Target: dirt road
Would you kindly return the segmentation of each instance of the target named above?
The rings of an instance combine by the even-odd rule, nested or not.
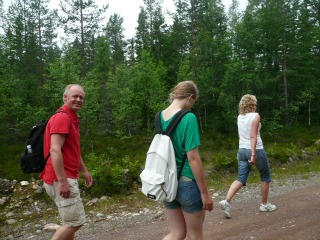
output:
[[[224,219],[220,210],[217,205],[212,212],[208,213],[204,226],[204,239],[209,240],[247,240],[251,239],[260,240],[320,240],[320,184],[299,188],[285,193],[270,197],[270,201],[277,205],[278,209],[270,213],[263,213],[258,210],[258,199],[236,202],[233,203],[232,214],[232,219]],[[96,234],[88,236],[80,233],[79,239],[120,240],[145,240],[149,239],[160,240],[168,233],[168,227],[166,219],[149,222],[130,224],[120,229],[105,231],[97,225],[95,229],[91,229]],[[219,201],[215,201],[216,206]]]

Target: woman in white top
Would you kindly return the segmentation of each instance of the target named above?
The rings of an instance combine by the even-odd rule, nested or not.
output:
[[[239,139],[239,148],[237,156],[238,164],[238,178],[230,186],[226,199],[219,202],[220,207],[223,211],[226,218],[231,218],[230,210],[231,206],[230,203],[233,197],[242,186],[246,186],[247,179],[251,170],[251,166],[255,165],[259,171],[261,182],[261,192],[262,202],[260,206],[260,211],[265,212],[276,210],[276,206],[268,202],[269,183],[271,182],[269,163],[266,153],[263,147],[263,143],[260,134],[261,124],[259,115],[256,111],[257,100],[255,96],[247,94],[242,97],[239,106],[239,114],[237,119]]]

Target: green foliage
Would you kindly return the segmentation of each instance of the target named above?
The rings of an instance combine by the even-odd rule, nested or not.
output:
[[[237,161],[236,156],[234,156],[233,152],[231,153],[226,152],[223,150],[221,150],[212,160],[211,162],[214,167],[212,168],[216,171],[224,171],[229,170],[233,171],[235,170],[237,165]]]
[[[126,194],[130,194],[136,190],[136,185],[140,185],[139,175],[145,163],[145,158],[151,139],[143,136],[136,136],[129,138],[120,139],[112,137],[107,138],[99,136],[92,138],[94,142],[92,148],[84,148],[85,152],[83,155],[85,163],[93,177],[94,181],[94,185],[90,188],[85,187],[81,177],[80,185],[87,194],[98,197],[104,195],[112,196]],[[284,128],[271,135],[263,136],[264,145],[269,159],[271,168],[280,176],[284,174],[283,168],[290,170],[292,165],[303,172],[320,170],[317,161],[319,161],[320,142],[318,134],[319,129],[315,128]],[[236,157],[238,149],[238,137],[235,135],[226,135],[207,131],[202,137],[202,145],[200,148],[200,155],[210,183],[215,184],[224,183],[229,180],[228,175],[236,176],[237,168],[237,162]],[[39,174],[22,174],[20,167],[20,156],[23,150],[23,144],[19,144],[9,145],[5,143],[0,146],[0,155],[9,161],[0,161],[0,177],[4,178],[22,180],[27,180],[33,177],[37,179]],[[253,172],[253,179],[258,179],[257,174]]]
[[[116,164],[116,165],[112,167],[111,172],[111,179],[110,187],[113,191],[113,192],[117,191],[115,192],[119,191],[118,194],[124,185],[125,184],[124,179],[124,170],[120,165]]]
[[[238,140],[237,136],[232,135],[228,134],[221,134],[212,130],[206,134],[203,134],[201,141],[202,141],[202,145],[200,148],[200,154],[201,158],[210,177],[211,178],[215,179],[224,173],[226,174],[235,172],[237,169],[237,161],[236,157],[238,148]]]
[[[93,1],[86,1],[84,0],[68,1],[65,0],[60,2],[60,6],[65,15],[59,17],[63,25],[64,31],[71,36],[73,36],[74,48],[80,53],[79,55],[81,58],[81,77],[85,78],[87,74],[88,60],[91,56],[91,51],[90,47],[91,43],[93,37],[98,34],[101,30],[101,21],[104,20],[104,14],[109,5],[105,5],[101,8]]]
[[[136,36],[128,42],[123,38],[123,18],[117,14],[112,15],[104,27],[101,23],[107,7],[99,8],[94,1],[61,1],[60,6],[65,14],[58,16],[58,11],[50,11],[47,4],[49,0],[41,0],[33,4],[29,2],[13,2],[7,11],[3,11],[2,28],[0,39],[0,100],[4,106],[0,111],[1,130],[6,133],[17,132],[19,126],[29,125],[34,120],[25,112],[26,106],[31,106],[33,112],[48,116],[62,104],[61,97],[65,85],[72,83],[80,83],[84,85],[88,94],[85,106],[87,110],[82,112],[84,129],[87,136],[95,131],[103,133],[116,133],[120,136],[131,136],[141,131],[151,132],[154,113],[164,107],[170,89],[179,81],[190,79],[196,82],[200,91],[200,99],[195,109],[201,120],[201,127],[226,132],[234,132],[233,123],[237,113],[238,101],[242,95],[248,93],[255,94],[258,99],[258,111],[265,120],[267,132],[273,132],[280,129],[283,125],[294,124],[318,125],[320,113],[317,109],[320,99],[317,93],[320,88],[319,49],[318,9],[314,7],[314,2],[290,0],[286,1],[269,1],[264,4],[258,1],[251,1],[243,14],[239,12],[235,2],[229,14],[229,22],[220,1],[197,0],[193,1],[174,1],[177,11],[171,15],[174,23],[170,26],[166,24],[160,0],[145,1],[139,16]],[[56,35],[57,17],[60,17],[60,26],[66,30],[68,37],[64,39],[62,47],[58,47],[55,40]]]
[[[126,42],[125,44],[122,24],[124,19],[117,14],[115,14],[110,17],[106,27],[106,34],[108,45],[110,46],[112,62],[113,69],[117,66],[123,64],[125,61],[125,55],[124,57]]]
[[[94,73],[93,75],[97,77],[97,79],[101,81],[102,80],[106,78],[111,68],[111,56],[110,58],[111,52],[110,47],[108,43],[106,37],[100,36],[96,38],[95,48],[95,52],[93,62],[96,64],[94,64],[92,73]]]
[[[280,165],[289,162],[289,161],[293,161],[301,159],[301,154],[302,154],[301,150],[297,146],[292,143],[284,144],[279,144],[276,143],[269,145],[266,151],[270,161],[271,162],[277,165]]]
[[[264,139],[263,137],[267,153],[270,161],[277,165],[285,164],[289,162],[302,161],[307,157],[304,153],[305,152],[318,155],[317,151],[318,145],[317,146],[318,133],[318,128],[302,128],[298,126],[294,127],[290,127],[278,129],[278,130],[271,134],[267,134]]]
[[[155,114],[158,111],[164,106],[163,102],[166,97],[165,91],[165,87],[162,80],[165,75],[165,70],[161,64],[156,64],[148,52],[143,52],[141,62],[130,68],[126,66],[119,66],[110,78],[108,85],[108,89],[113,90],[109,92],[112,112],[112,119],[118,132],[129,136],[135,133],[144,126],[149,130]]]
[[[43,107],[39,107],[35,108],[36,107],[31,107],[30,105],[26,105],[25,108],[25,115],[23,119],[24,120],[21,120],[17,126],[22,133],[24,134],[30,130],[31,130],[32,127],[39,123],[43,120],[47,120],[51,115],[47,115],[47,113]]]
[[[110,89],[109,93],[110,101],[110,106],[113,110],[112,115],[112,121],[117,131],[122,133],[126,135],[130,135],[132,130],[135,128],[133,127],[139,123],[134,121],[136,121],[134,113],[137,111],[137,107],[132,104],[134,93],[133,89],[131,87],[131,75],[132,69],[125,66],[119,66],[111,77],[108,83],[108,89]],[[121,101],[118,100],[121,99]]]
[[[94,180],[94,184],[90,190],[93,195],[107,195],[122,194],[126,194],[130,193],[134,183],[137,181],[139,174],[139,168],[140,164],[135,160],[129,158],[131,157],[125,156],[123,158],[119,158],[113,153],[114,149],[111,148],[107,150],[111,153],[106,153],[98,155],[92,153],[87,155],[85,158],[87,161],[86,165],[92,176]]]
[[[265,133],[270,135],[275,134],[281,130],[284,126],[280,124],[275,120],[271,121],[265,120],[262,121],[263,127],[263,132],[265,132]]]
[[[3,143],[0,146],[0,152],[1,158],[4,160],[0,160],[0,178],[5,178],[13,180],[13,179],[22,180],[24,176],[20,167],[20,157],[22,154],[24,150],[24,146],[21,144],[15,144],[13,145],[8,143],[4,141],[0,141]]]
[[[10,166],[19,168],[20,151],[30,127],[49,116],[62,105],[63,88],[69,83],[81,83],[86,89],[86,102],[79,114],[81,118],[81,138],[84,155],[88,155],[97,183],[93,190],[100,193],[115,188],[123,192],[126,186],[120,180],[131,182],[138,178],[137,167],[141,166],[153,127],[154,114],[165,106],[169,91],[177,82],[190,79],[195,81],[200,91],[200,98],[194,109],[199,117],[201,130],[205,134],[201,154],[216,176],[219,171],[233,171],[237,145],[236,122],[239,101],[242,95],[248,93],[256,95],[258,100],[258,111],[262,118],[262,131],[264,143],[273,163],[287,164],[305,159],[307,155],[300,152],[306,148],[315,155],[319,146],[313,144],[320,138],[309,130],[314,129],[318,133],[320,114],[318,110],[320,82],[319,9],[316,1],[299,1],[295,0],[281,1],[249,1],[246,10],[241,14],[234,5],[227,20],[221,1],[193,0],[174,1],[177,11],[172,15],[173,25],[165,24],[160,0],[146,1],[139,15],[136,37],[130,40],[129,48],[123,34],[122,17],[116,14],[112,16],[106,26],[100,25],[106,8],[98,8],[94,1],[61,1],[65,15],[60,17],[59,25],[73,35],[63,39],[63,47],[58,47],[56,41],[57,11],[48,11],[48,0],[41,0],[34,3],[30,1],[13,1],[9,9],[1,12],[0,47],[0,138],[2,145],[0,149],[0,175],[11,178],[25,178],[17,171],[11,170]],[[105,142],[106,137],[114,138]],[[93,162],[100,163],[96,167]]]

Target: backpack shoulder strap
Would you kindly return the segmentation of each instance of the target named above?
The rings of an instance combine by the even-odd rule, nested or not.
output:
[[[67,114],[70,120],[70,132],[72,128],[72,124],[71,119],[69,115],[66,111],[62,110],[57,110],[51,117],[56,114],[58,113],[62,113],[60,112]],[[45,159],[45,162],[47,162],[47,160],[48,160],[50,156],[50,152],[49,152]]]
[[[169,125],[165,131],[162,131],[161,122],[161,113],[162,111],[157,112],[156,116],[155,117],[155,121],[156,133],[159,133],[164,134],[170,137],[171,137],[171,135],[177,126],[178,124],[184,116],[185,115],[190,112],[192,112],[189,110],[183,109],[181,110],[175,114],[174,118],[171,121]],[[179,181],[179,179],[182,173],[182,170],[184,166],[185,162],[187,158],[187,154],[186,153],[183,157],[182,163],[177,177]]]
[[[57,110],[52,116],[58,113],[62,113],[67,114],[70,120],[70,130],[71,132],[72,125],[71,118],[69,114],[65,111],[60,109],[61,110]]]
[[[183,109],[176,113],[176,114],[164,132],[165,135],[171,136],[171,135],[177,126],[178,124],[184,116],[185,115],[191,111],[189,110]]]
[[[189,110],[183,109],[181,110],[175,114],[174,118],[173,118],[168,126],[165,131],[162,130],[161,121],[161,113],[162,111],[157,112],[156,116],[155,117],[155,121],[156,133],[159,133],[164,134],[170,137],[173,131],[174,131],[178,124],[184,116],[186,114],[189,112],[192,112]]]
[[[190,112],[192,112],[189,110],[183,109],[179,111],[171,121],[165,132],[166,135],[171,136],[171,135],[177,126],[178,124],[184,116],[185,115]],[[179,180],[181,176],[183,168],[187,158],[187,154],[186,153],[183,157],[183,158],[180,169],[178,173],[177,178]]]
[[[157,133],[162,133],[161,120],[161,112],[163,111],[159,111],[159,113],[158,111],[155,117],[155,123],[156,133],[159,134]]]

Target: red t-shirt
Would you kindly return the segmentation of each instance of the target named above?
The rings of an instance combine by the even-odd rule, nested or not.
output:
[[[66,134],[66,138],[63,146],[62,151],[64,166],[67,178],[72,178],[77,179],[79,170],[81,154],[80,147],[80,138],[79,125],[80,121],[76,114],[71,111],[68,107],[64,105],[58,110],[64,111],[53,115],[48,122],[44,135],[44,158],[49,154],[51,143],[51,134]],[[39,177],[47,184],[52,185],[53,181],[58,181],[57,177],[55,173],[52,164],[52,160],[50,156],[45,168]]]

